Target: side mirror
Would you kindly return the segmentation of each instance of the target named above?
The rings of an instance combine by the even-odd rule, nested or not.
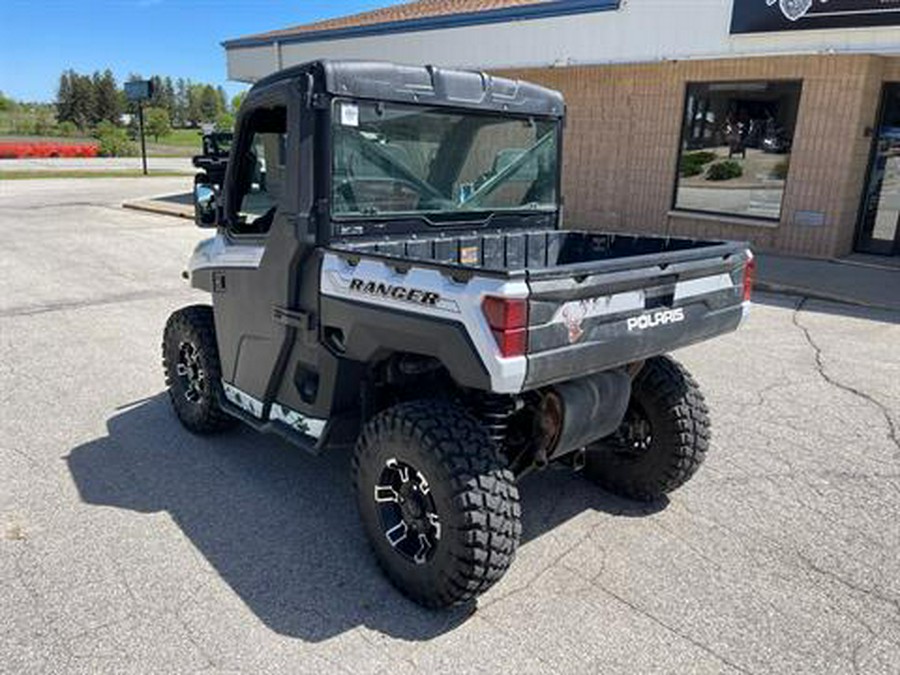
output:
[[[218,224],[218,190],[215,185],[197,182],[194,187],[194,200],[195,222],[199,227],[216,227]]]

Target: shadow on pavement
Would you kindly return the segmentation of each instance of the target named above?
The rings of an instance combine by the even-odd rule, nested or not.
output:
[[[168,203],[188,206],[193,207],[193,195],[189,192],[181,193],[168,195],[164,195],[153,197],[152,201],[159,201]]]
[[[322,641],[361,624],[405,640],[426,640],[450,630],[465,621],[474,608],[464,607],[442,612],[424,610],[397,593],[379,572],[359,526],[349,476],[349,457],[346,451],[333,451],[315,458],[280,441],[245,429],[214,437],[199,437],[182,430],[171,411],[166,393],[162,393],[118,412],[108,420],[108,435],[73,449],[66,460],[82,499],[89,504],[118,507],[146,514],[166,510],[195,546],[250,609],[273,631],[309,641]],[[667,502],[649,506],[633,504],[604,493],[579,476],[563,471],[550,471],[523,481],[524,544],[588,508],[625,516],[641,516],[665,508]]]

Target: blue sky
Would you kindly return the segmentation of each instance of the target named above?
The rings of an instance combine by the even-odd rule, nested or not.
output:
[[[220,41],[245,35],[396,4],[397,0],[282,1],[278,0],[0,0],[0,91],[19,100],[53,101],[61,70],[72,68],[82,73],[111,68],[120,82],[131,73],[168,75],[225,85],[230,94],[245,88],[241,83],[227,83],[224,52]]]

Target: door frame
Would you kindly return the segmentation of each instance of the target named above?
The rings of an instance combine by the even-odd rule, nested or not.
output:
[[[900,255],[900,224],[895,232],[894,244],[885,246],[883,250],[873,250],[872,245],[872,239],[865,237],[864,228],[869,196],[869,187],[874,174],[881,128],[885,119],[889,99],[888,94],[890,89],[897,88],[900,92],[900,81],[884,81],[882,85],[875,123],[873,130],[868,159],[858,212],[853,245],[853,252],[873,255],[892,256]]]

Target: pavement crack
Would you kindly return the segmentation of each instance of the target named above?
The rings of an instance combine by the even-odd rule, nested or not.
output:
[[[594,582],[594,586],[625,606],[663,628],[674,635],[686,641],[732,669],[748,675],[752,675],[753,671],[729,659],[707,645],[683,631],[659,618],[654,614],[621,596],[599,583]]]
[[[809,328],[800,322],[800,315],[808,299],[804,297],[795,308],[792,318],[792,322],[803,334],[808,344],[814,353],[816,370],[822,380],[833,387],[855,396],[875,407],[879,411],[886,423],[888,439],[893,443],[897,452],[896,456],[900,457],[900,434],[887,406],[869,394],[855,387],[841,382],[829,375],[825,367],[823,351],[820,345],[815,341]]]
[[[900,599],[888,595],[877,589],[866,587],[848,579],[841,575],[831,570],[825,568],[817,564],[808,557],[798,551],[797,556],[798,558],[808,570],[827,578],[847,589],[886,604],[892,608],[900,616]]]
[[[591,538],[593,534],[600,525],[595,525],[586,532],[574,542],[565,548],[560,552],[546,565],[542,568],[523,585],[508,592],[482,605],[481,609],[486,609],[522,592],[529,590],[548,573],[555,569],[560,562],[569,554]]]

